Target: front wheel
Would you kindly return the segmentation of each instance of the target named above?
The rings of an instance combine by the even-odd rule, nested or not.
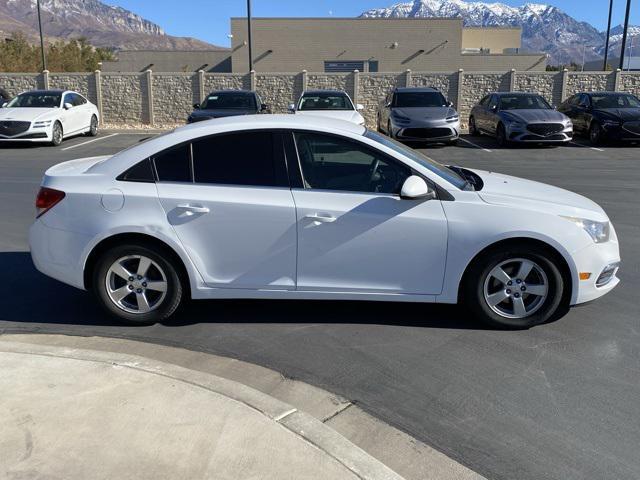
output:
[[[551,318],[561,305],[564,289],[564,282],[561,274],[548,252],[542,249],[519,249],[507,248],[487,253],[473,264],[465,278],[463,289],[463,301],[476,317],[488,324],[504,328],[527,328],[543,323]]]
[[[480,134],[479,130],[477,128],[475,119],[472,115],[469,119],[469,134],[472,136],[479,136]]]
[[[592,145],[596,146],[601,144],[603,139],[603,131],[601,126],[597,122],[593,122],[589,130],[589,138]]]
[[[93,289],[100,303],[108,312],[124,322],[134,324],[152,324],[167,319],[176,311],[182,299],[183,291],[176,267],[172,262],[166,260],[167,256],[153,247],[130,244],[116,247],[104,253],[98,261],[94,270]]]
[[[63,139],[63,131],[62,126],[60,122],[56,121],[53,126],[52,129],[52,137],[51,142],[50,142],[52,146],[58,146],[62,143]]]
[[[505,147],[509,144],[506,133],[506,129],[502,123],[501,123],[497,125],[496,134],[496,138],[497,142],[500,147]]]

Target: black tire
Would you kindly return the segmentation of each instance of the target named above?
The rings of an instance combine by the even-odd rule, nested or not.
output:
[[[589,131],[589,139],[591,144],[595,146],[603,144],[603,131],[601,126],[596,122],[592,122]]]
[[[506,135],[506,130],[503,124],[499,123],[496,129],[496,140],[499,146],[502,147],[507,147],[509,144],[509,142]]]
[[[62,126],[59,121],[56,121],[53,126],[52,131],[52,139],[50,143],[50,145],[54,146],[58,146],[62,143],[63,137],[63,130]]]
[[[563,301],[564,289],[564,281],[553,254],[543,248],[533,246],[525,247],[508,247],[488,251],[476,260],[469,268],[463,280],[461,295],[462,302],[477,318],[490,326],[511,329],[525,329],[549,321],[559,309]],[[495,267],[507,262],[522,259],[531,261],[543,270],[546,276],[547,288],[546,298],[540,300],[537,306],[532,303],[536,301],[536,296],[525,297],[525,293],[520,294],[514,280],[513,287],[504,286],[506,292],[510,292],[509,288],[513,289],[513,296],[521,295],[522,301],[528,302],[535,307],[530,315],[519,318],[509,318],[494,311],[485,298],[485,286],[488,278]],[[505,299],[505,309],[509,308],[514,299]],[[527,277],[534,283],[532,277]]]
[[[480,133],[476,126],[475,119],[472,115],[469,119],[469,133],[470,135],[475,137],[480,136]]]
[[[394,137],[392,128],[391,123],[392,122],[388,121],[387,126],[387,135],[391,138],[393,139]]]
[[[97,116],[93,115],[90,121],[90,127],[89,131],[85,134],[88,136],[93,137],[97,136],[98,132],[98,121]]]
[[[93,292],[104,309],[123,323],[139,325],[149,325],[168,319],[178,308],[182,300],[184,290],[176,267],[165,251],[152,246],[147,246],[139,244],[125,244],[113,248],[102,254],[96,263],[93,275]],[[107,290],[107,284],[111,276],[109,272],[112,265],[120,259],[131,256],[142,256],[148,258],[158,266],[166,281],[166,290],[163,298],[158,299],[152,310],[145,313],[132,313],[119,306],[111,299]],[[129,298],[138,298],[134,290]],[[151,269],[155,269],[154,265]]]

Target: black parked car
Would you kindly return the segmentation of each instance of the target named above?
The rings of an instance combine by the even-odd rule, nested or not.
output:
[[[592,144],[597,145],[607,140],[630,141],[640,141],[640,100],[635,96],[627,93],[609,92],[585,92],[573,95],[560,105],[557,109],[572,119],[575,132],[588,135]]]
[[[212,91],[201,104],[194,104],[194,110],[187,119],[188,123],[192,123],[204,120],[215,118],[263,113],[269,113],[269,106],[263,103],[259,96],[255,91],[234,90]]]
[[[10,97],[7,91],[1,88],[0,89],[0,107],[5,103],[9,101]]]

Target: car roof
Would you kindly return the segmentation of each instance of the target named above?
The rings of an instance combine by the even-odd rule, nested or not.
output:
[[[28,93],[47,94],[60,94],[66,92],[67,92],[67,90],[57,89],[34,89],[36,90],[31,90],[23,92],[24,93]]]
[[[267,115],[263,114],[235,116],[213,119],[182,126],[166,134],[158,136],[114,155],[109,160],[96,165],[91,169],[92,173],[119,174],[139,161],[167,148],[205,136],[237,131],[261,130],[265,129],[274,130],[284,129],[293,130],[297,129],[339,134],[364,135],[366,128],[351,122],[326,117],[283,114]]]
[[[232,89],[224,89],[220,90],[216,90],[212,91],[207,95],[209,95],[224,93],[235,93],[251,95],[255,95],[256,92],[252,90]]]
[[[396,92],[419,92],[417,93],[424,92],[440,92],[440,90],[434,87],[397,87],[393,90]]]
[[[303,95],[307,95],[307,94],[311,95],[320,94],[336,94],[347,95],[345,91],[341,90],[333,89],[316,89],[314,90],[307,90],[303,92]]]
[[[535,92],[492,92],[491,94],[501,97],[504,96],[529,96],[533,95],[537,96],[541,96],[541,95]]]
[[[603,91],[590,91],[588,92],[577,92],[577,94],[596,95],[602,96],[611,95],[630,95],[630,93],[628,92],[623,92]]]

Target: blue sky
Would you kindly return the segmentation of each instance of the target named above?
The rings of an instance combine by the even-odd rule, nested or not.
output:
[[[184,0],[180,2],[173,0],[105,0],[108,4],[118,5],[130,10],[160,25],[171,35],[195,37],[222,46],[229,46],[229,17],[246,15],[246,0]],[[252,0],[253,16],[330,16],[349,17],[356,16],[368,9],[388,6],[403,0]],[[556,6],[579,20],[587,21],[603,31],[606,27],[609,0],[528,0],[531,3],[548,3]],[[623,23],[626,0],[614,0],[614,12],[613,25]],[[631,24],[640,24],[640,6],[638,0],[632,0]],[[502,0],[502,2],[514,6],[523,5],[527,0]]]

